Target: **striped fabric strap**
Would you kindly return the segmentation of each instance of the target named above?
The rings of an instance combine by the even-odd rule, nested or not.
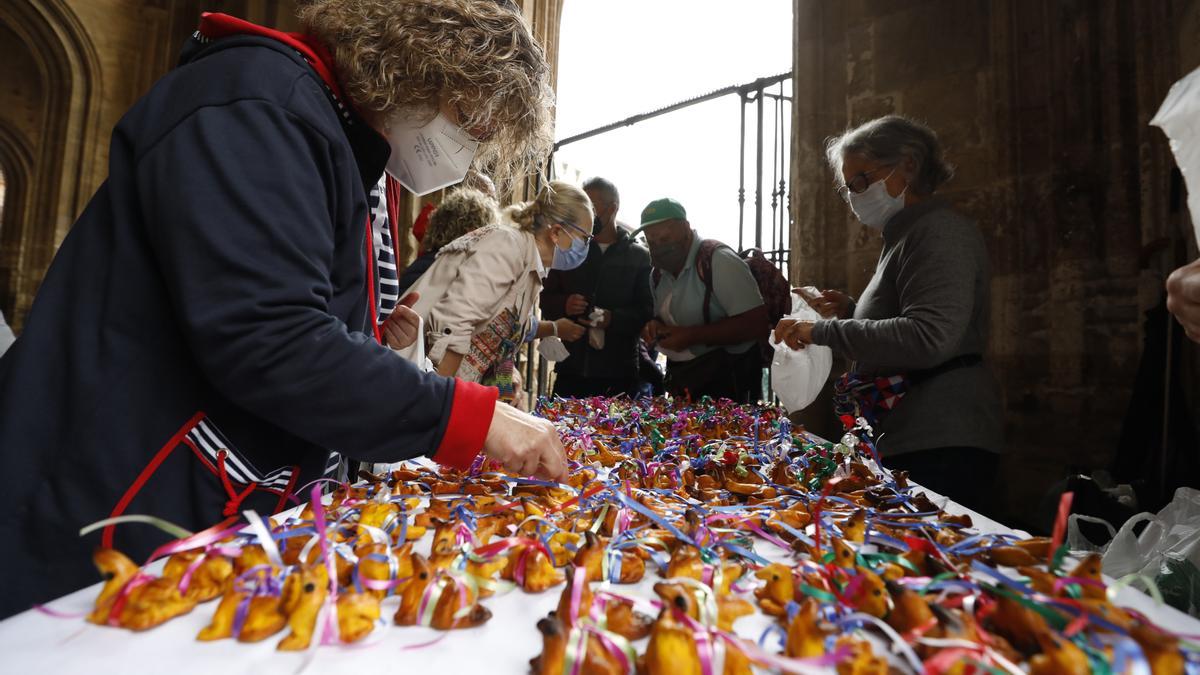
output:
[[[254,483],[263,489],[286,490],[292,478],[293,468],[288,465],[268,472],[260,471],[234,447],[210,419],[202,419],[187,433],[186,437],[190,444],[206,456],[214,466],[223,462],[225,471],[229,478],[236,483],[244,485]],[[218,457],[222,450],[226,451],[226,456],[222,461]]]
[[[394,309],[399,299],[399,280],[393,243],[391,233],[386,193],[386,177],[372,188],[369,194],[369,204],[378,272],[379,292],[377,303],[377,312],[379,321],[384,321]]]

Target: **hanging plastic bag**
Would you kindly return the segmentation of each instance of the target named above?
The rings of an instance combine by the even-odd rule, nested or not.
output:
[[[815,400],[826,383],[832,368],[832,350],[826,346],[810,345],[800,350],[793,350],[785,344],[775,342],[773,333],[770,342],[775,351],[771,366],[772,387],[788,413],[805,408]],[[806,321],[817,321],[823,318],[801,298],[793,296],[792,312],[785,318]]]
[[[1119,529],[1107,547],[1095,547],[1082,536],[1078,528],[1078,521],[1108,523],[1091,517],[1072,515],[1069,520],[1068,543],[1073,550],[1103,550],[1103,573],[1117,579],[1133,575],[1152,580],[1168,604],[1193,616],[1200,616],[1200,491],[1184,487],[1177,490],[1172,501],[1157,514],[1145,512],[1133,516]],[[1139,535],[1134,531],[1141,523],[1147,523]]]
[[[1198,242],[1200,242],[1200,67],[1172,85],[1162,104],[1150,124],[1161,128],[1170,141],[1170,147],[1187,186],[1187,200]]]

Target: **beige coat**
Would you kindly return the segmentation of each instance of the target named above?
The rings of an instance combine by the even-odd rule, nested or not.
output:
[[[519,318],[523,331],[528,331],[542,286],[540,256],[532,233],[519,229],[510,223],[486,226],[465,235],[444,246],[431,266],[409,290],[421,295],[413,310],[423,318],[429,357],[436,365],[448,350],[461,354],[467,354],[475,331],[485,326],[507,308]],[[457,376],[465,380],[478,381],[484,373],[474,371],[464,359]],[[416,345],[401,352],[406,358],[415,359]]]

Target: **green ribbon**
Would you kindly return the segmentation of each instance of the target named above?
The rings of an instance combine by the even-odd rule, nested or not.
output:
[[[838,603],[836,596],[831,593],[806,584],[800,584],[798,587],[801,593],[807,596],[812,597],[824,603]]]

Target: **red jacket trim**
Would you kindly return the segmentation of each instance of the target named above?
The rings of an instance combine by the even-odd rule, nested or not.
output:
[[[456,378],[450,417],[440,445],[432,458],[439,464],[461,470],[467,470],[481,451],[489,430],[499,395],[499,389],[461,380]]]
[[[122,515],[131,502],[158,468],[187,435],[206,415],[203,411],[198,412],[174,434],[143,469],[118,502],[108,517],[112,518]],[[115,529],[115,525],[109,525],[103,529],[101,545],[105,548],[112,548]]]
[[[287,33],[255,24],[223,13],[203,12],[201,18],[199,33],[214,40],[232,35],[251,35],[271,38],[283,43],[299,52],[339,99],[343,98],[338,82],[330,65],[333,61],[329,51],[312,36],[296,33]]]

